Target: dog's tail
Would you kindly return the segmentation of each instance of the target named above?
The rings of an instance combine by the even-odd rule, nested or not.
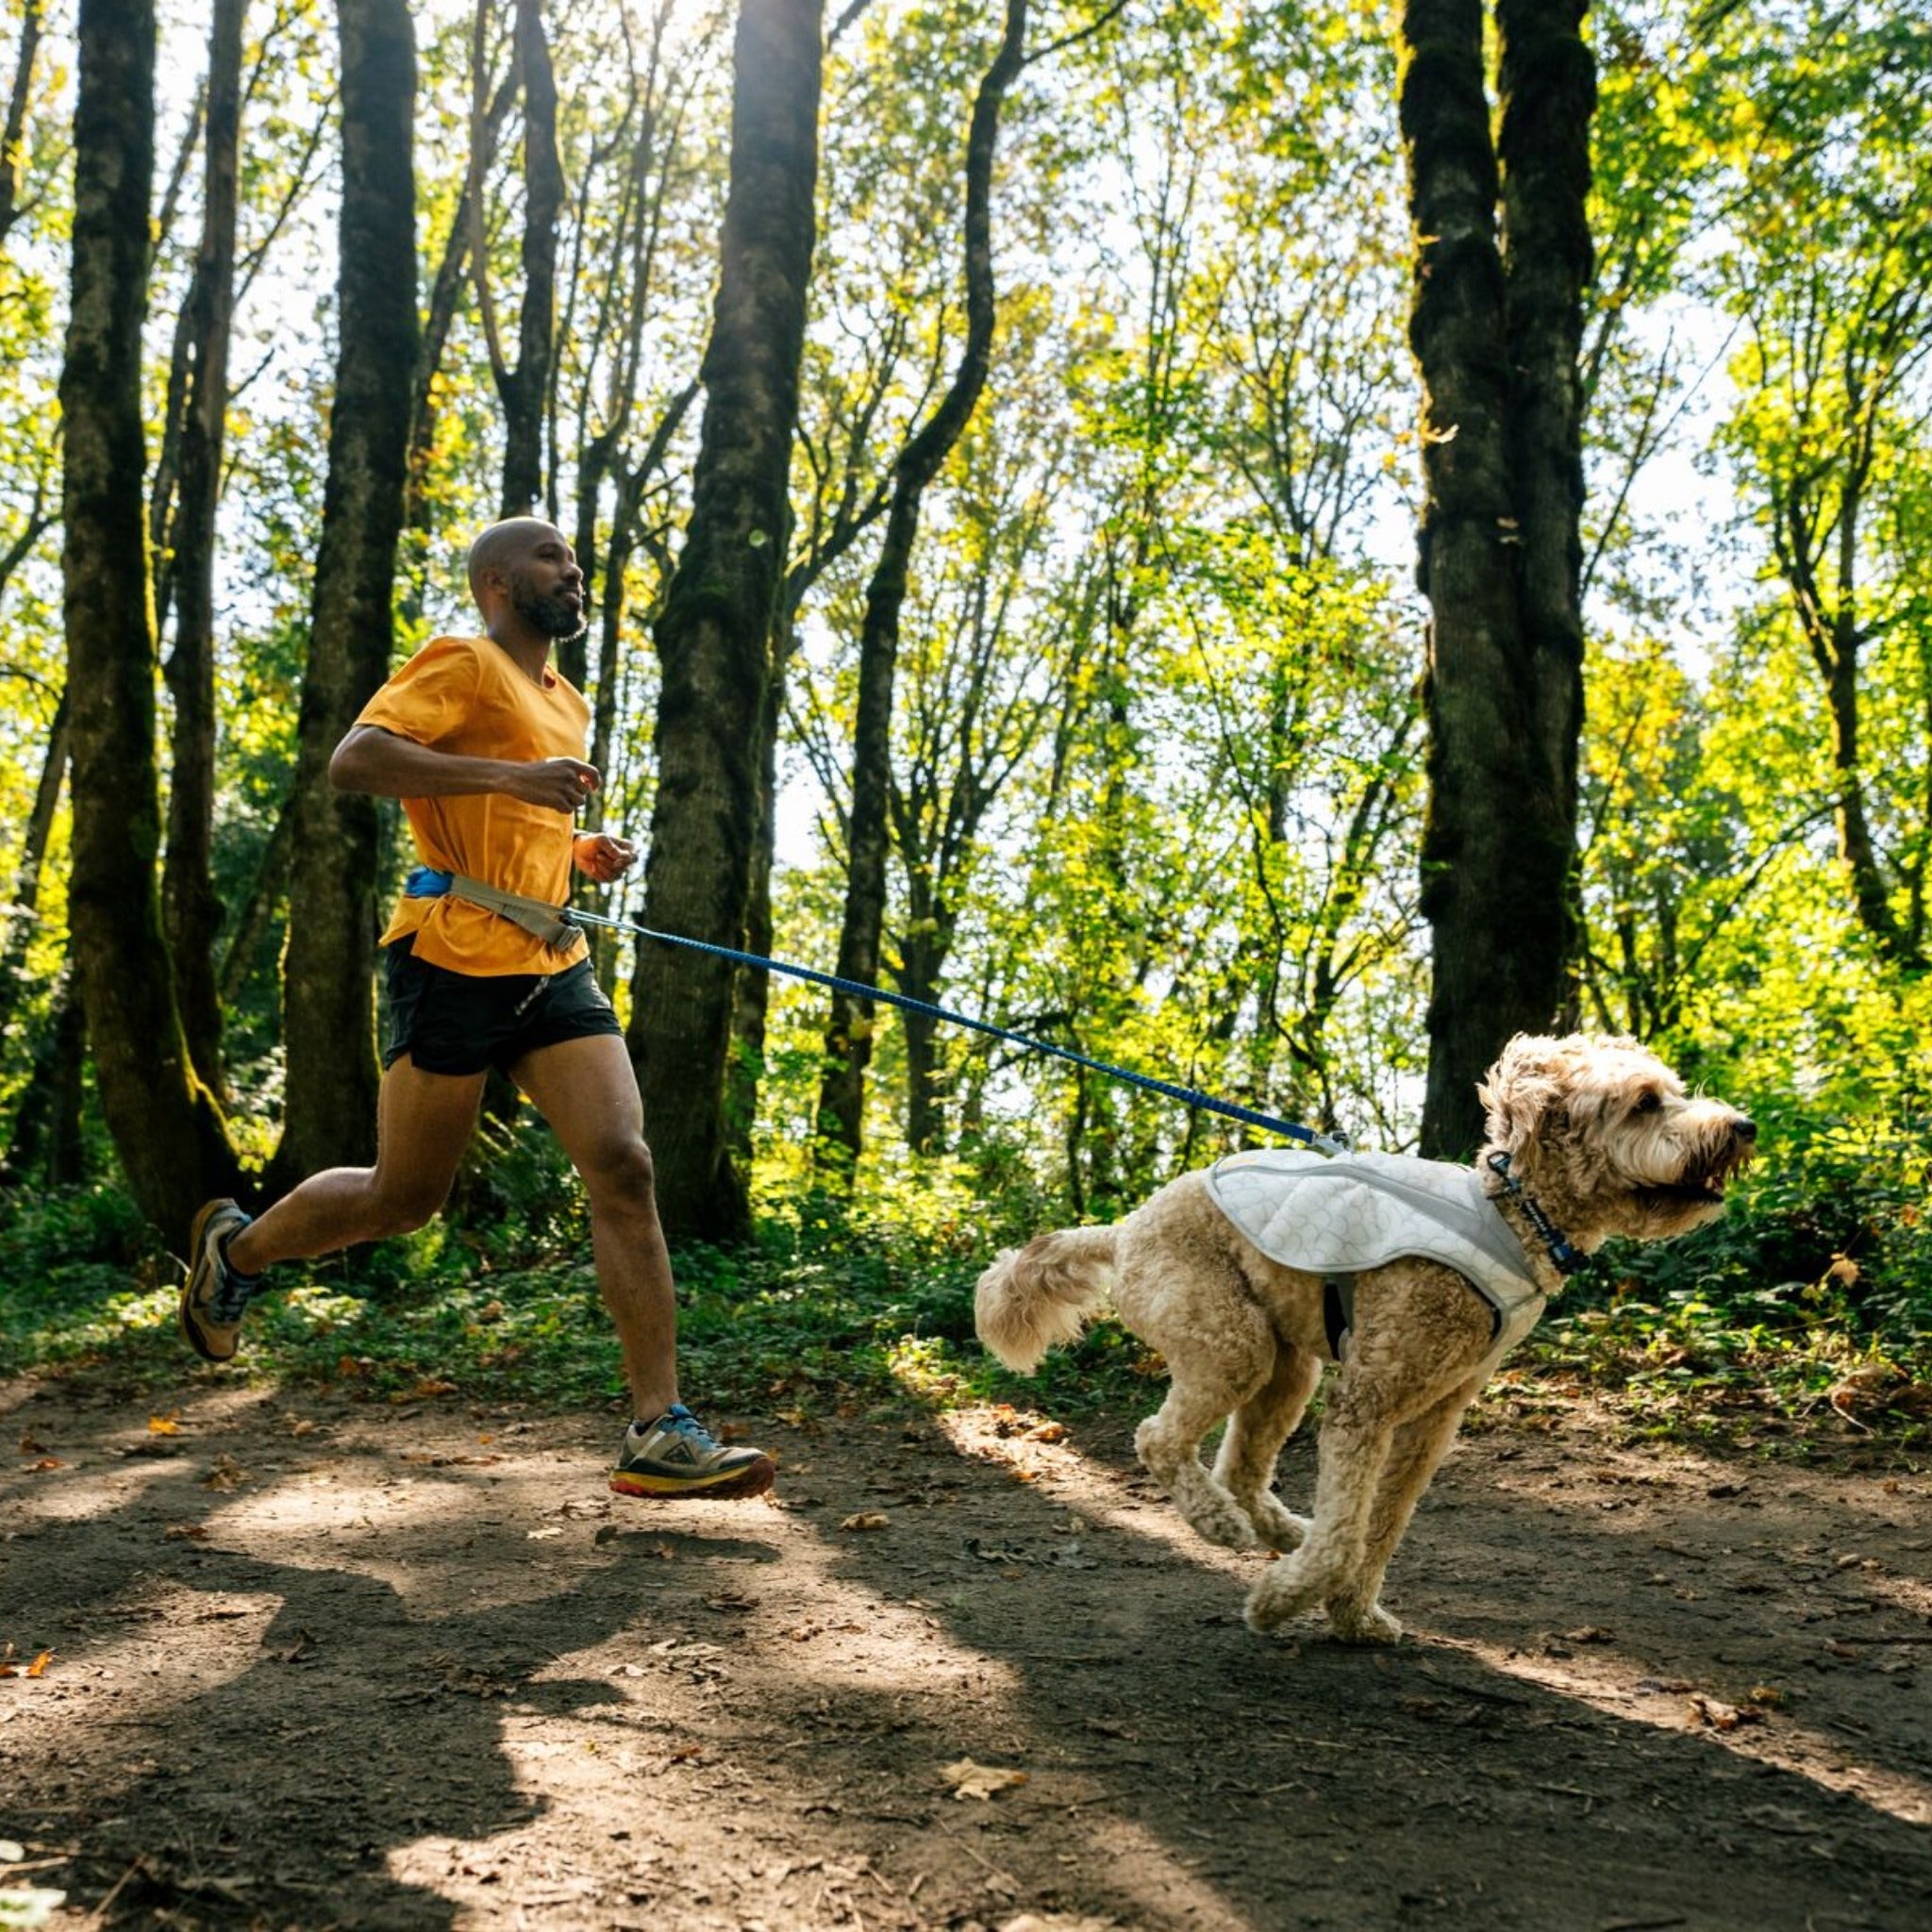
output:
[[[1050,1347],[1077,1339],[1089,1315],[1107,1296],[1115,1249],[1115,1228],[1101,1226],[1055,1231],[1038,1236],[1023,1249],[1003,1251],[980,1277],[975,1291],[975,1327],[980,1340],[1007,1367],[1030,1374]]]

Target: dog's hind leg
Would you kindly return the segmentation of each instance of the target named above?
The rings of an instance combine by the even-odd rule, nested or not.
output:
[[[1172,1384],[1161,1408],[1140,1425],[1134,1441],[1138,1456],[1192,1527],[1207,1540],[1235,1549],[1254,1548],[1258,1539],[1248,1510],[1202,1465],[1198,1444],[1214,1424],[1242,1407],[1267,1380],[1275,1361],[1275,1339],[1261,1310],[1234,1291],[1206,1306],[1196,1284],[1196,1297],[1189,1311],[1201,1324],[1187,1331],[1149,1336],[1166,1357]],[[1149,1324],[1138,1331],[1148,1337]]]
[[[1322,1363],[1315,1356],[1283,1341],[1278,1346],[1274,1367],[1262,1388],[1232,1414],[1214,1466],[1214,1478],[1245,1511],[1265,1545],[1282,1551],[1292,1551],[1304,1541],[1309,1522],[1291,1512],[1272,1491],[1275,1466],[1281,1447],[1296,1428],[1321,1375]]]
[[[1139,1425],[1134,1443],[1141,1461],[1167,1492],[1183,1518],[1207,1541],[1238,1550],[1257,1546],[1257,1530],[1246,1510],[1209,1473],[1197,1455],[1200,1441],[1246,1391],[1230,1392],[1220,1385],[1193,1386],[1176,1376],[1160,1409]]]
[[[1401,1624],[1378,1605],[1379,1591],[1386,1570],[1407,1527],[1416,1506],[1455,1437],[1462,1413],[1480,1389],[1484,1378],[1480,1374],[1457,1387],[1429,1409],[1398,1426],[1370,1512],[1361,1557],[1352,1575],[1324,1602],[1335,1634],[1350,1641],[1391,1642],[1401,1636]]]

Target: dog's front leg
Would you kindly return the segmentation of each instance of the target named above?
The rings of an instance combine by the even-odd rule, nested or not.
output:
[[[1344,1591],[1361,1565],[1371,1512],[1393,1439],[1393,1424],[1378,1389],[1352,1370],[1345,1372],[1320,1430],[1315,1509],[1306,1539],[1295,1553],[1269,1568],[1251,1593],[1244,1614],[1250,1628],[1264,1632],[1277,1627],[1299,1613]]]
[[[1378,1595],[1386,1570],[1407,1527],[1416,1506],[1455,1437],[1464,1410],[1481,1388],[1484,1376],[1479,1374],[1459,1385],[1423,1414],[1404,1423],[1396,1431],[1369,1519],[1360,1563],[1344,1586],[1325,1598],[1325,1607],[1336,1634],[1349,1641],[1392,1642],[1401,1636],[1402,1625],[1378,1605]]]

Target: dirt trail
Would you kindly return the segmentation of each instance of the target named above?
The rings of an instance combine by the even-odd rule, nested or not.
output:
[[[999,1412],[760,1432],[784,1457],[779,1502],[652,1509],[601,1492],[606,1425],[428,1405],[410,1412],[184,1382],[178,1400],[118,1407],[49,1384],[0,1388],[0,1420],[21,1453],[0,1485],[0,1641],[43,1674],[0,1678],[0,1888],[63,1890],[52,1926],[854,1928],[1924,1928],[1932,1919],[1932,1477],[1824,1474],[1610,1449],[1588,1414],[1554,1436],[1465,1435],[1423,1507],[1387,1593],[1411,1634],[1389,1653],[1249,1635],[1238,1608],[1258,1562],[1203,1545],[1137,1476],[1121,1428],[1032,1441]],[[962,1760],[1025,1777],[983,1796],[956,1795]],[[1295,1444],[1282,1489],[1307,1497],[1309,1448]],[[153,1409],[179,1408],[174,1435],[149,1431]]]

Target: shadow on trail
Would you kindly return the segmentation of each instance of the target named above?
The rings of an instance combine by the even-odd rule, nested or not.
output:
[[[438,1927],[458,1922],[456,1903],[391,1874],[390,1855],[426,1837],[483,1840],[534,1823],[544,1806],[520,1787],[503,1747],[507,1725],[623,1711],[634,1732],[652,1722],[636,1690],[601,1678],[541,1676],[559,1655],[603,1642],[647,1614],[658,1564],[637,1556],[638,1546],[735,1563],[776,1561],[778,1550],[760,1541],[621,1531],[570,1574],[507,1603],[528,1532],[517,1515],[479,1522],[476,1496],[450,1478],[445,1505],[398,1532],[389,1554],[397,1564],[441,1558],[428,1590],[405,1590],[360,1568],[276,1561],[221,1545],[223,1507],[188,1456],[163,1466],[122,1508],[46,1524],[8,1548],[0,1592],[7,1628],[58,1629],[58,1670],[32,1690],[62,1696],[55,1749],[20,1754],[0,1730],[0,1836],[75,1848],[55,1882],[99,1924]],[[185,1683],[170,1657],[193,1624],[263,1623],[245,1664],[215,1681]],[[100,1562],[106,1540],[128,1551],[125,1565]],[[410,1477],[433,1486],[442,1472],[423,1469]]]
[[[541,1926],[1001,1928],[1024,1912],[1066,1915],[1060,1927],[1602,1932],[1682,1926],[1700,1932],[1907,1931],[1932,1922],[1932,1833],[1851,1788],[1862,1767],[1929,1797],[1924,1714],[1851,1661],[1812,1680],[1820,1626],[1797,1621],[1771,1554],[1820,1541],[1801,1498],[1730,1499],[1723,1535],[1764,1543],[1767,1587],[1734,1599],[1695,1581],[1709,1500],[1687,1496],[1645,1529],[1517,1478],[1568,1482],[1571,1463],[1450,1462],[1398,1560],[1390,1600],[1412,1633],[1394,1652],[1254,1638],[1238,1616],[1258,1560],[1207,1549],[1138,1478],[1117,1443],[1070,1448],[1034,1482],[922,1426],[859,1420],[787,1441],[786,1512],[725,1504],[682,1518],[589,1502],[589,1451],[553,1437],[486,1470],[455,1453],[425,1464],[379,1410],[355,1419],[362,1444],[308,1444],[234,1496],[205,1488],[220,1418],[178,1458],[6,1479],[29,1528],[0,1546],[0,1635],[57,1646],[58,1666],[37,1685],[0,1684],[0,1835],[73,1853],[43,1878],[108,1926]],[[1686,1726],[1684,1690],[1636,1695],[1643,1673],[1738,1698],[1761,1674],[1794,1692],[1769,1724],[1840,1740],[1815,1775]],[[1583,1651],[1620,1666],[1570,1691],[1550,1682],[1549,1634],[1601,1624]],[[946,1768],[964,1758],[1027,1776],[989,1799],[956,1798]],[[1283,1491],[1307,1495],[1312,1458],[1294,1444]],[[1822,1548],[1820,1591],[1862,1587]],[[140,1430],[75,1419],[75,1440]]]
[[[920,1475],[908,1467],[893,1538],[841,1537],[830,1547],[833,1574],[882,1595],[903,1586],[909,1554],[939,1633],[997,1670],[940,1710],[901,1690],[845,1689],[835,1705],[837,1752],[849,1788],[876,1790],[908,1757],[908,1730],[930,1727],[925,1753],[1026,1769],[1029,1781],[985,1807],[926,1799],[918,1829],[970,1836],[988,1870],[980,1917],[997,1924],[999,1899],[1139,1926],[1524,1927],[1524,1932],[1607,1932],[1607,1927],[1916,1928],[1932,1922],[1932,1832],[1858,1796],[1685,1728],[1686,1682],[1627,1717],[1491,1663],[1478,1647],[1485,1634],[1535,1652],[1543,1631],[1586,1622],[1592,1594],[1517,1498],[1488,1497],[1483,1509],[1515,1517],[1510,1574],[1445,1584],[1430,1566],[1467,1572],[1472,1548],[1441,1521],[1399,1556],[1392,1600],[1411,1632],[1395,1650],[1349,1649],[1309,1624],[1290,1641],[1254,1637],[1238,1615],[1257,1562],[1168,1541],[1179,1523],[1161,1502],[1130,1524],[1069,1526],[1095,1488],[1120,1490],[1120,1466],[1049,1492],[996,1467],[932,1450],[966,1485],[952,1507],[919,1507]],[[1627,1637],[1641,1664],[1654,1641],[1672,1649],[1670,1675],[1738,1682],[1744,1663],[1792,1677],[1809,1637],[1703,1622],[1664,1592]],[[1863,1734],[1846,1751],[1927,1782],[1932,1767],[1904,1744]],[[824,1686],[805,1677],[791,1687],[794,1724],[824,1711]],[[1313,1463],[1298,1442],[1283,1489],[1306,1495]],[[1779,1724],[1808,1721],[1802,1703]],[[1611,1566],[1642,1560],[1617,1549]]]

